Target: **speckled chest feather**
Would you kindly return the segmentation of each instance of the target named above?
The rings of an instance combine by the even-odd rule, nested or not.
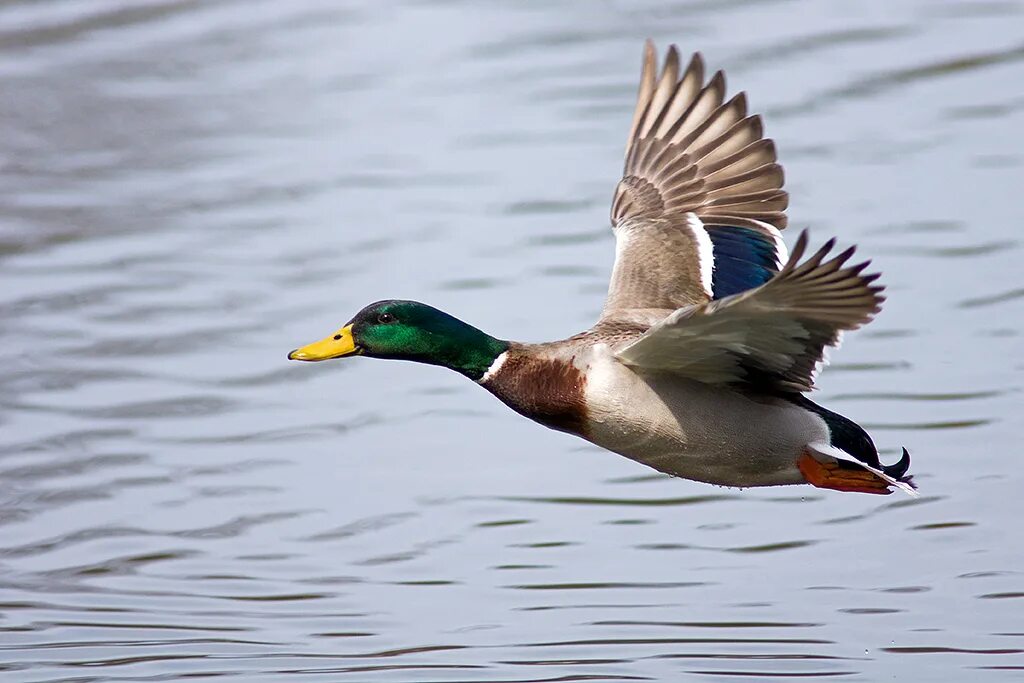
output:
[[[550,428],[583,436],[587,417],[585,399],[586,377],[570,360],[538,358],[511,351],[498,372],[482,385],[513,410]]]

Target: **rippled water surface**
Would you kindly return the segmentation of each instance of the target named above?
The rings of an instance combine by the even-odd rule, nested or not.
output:
[[[1024,225],[1024,3],[1003,0],[574,2],[531,3],[14,0],[0,7],[0,678],[13,681],[564,681],[783,680],[1018,681],[1024,679],[1024,573],[1021,432],[1024,312],[1021,236]],[[867,425],[891,460],[905,443],[914,454],[921,498],[846,495],[801,487],[737,491],[672,479],[519,418],[460,376],[433,367],[370,361],[306,365],[287,363],[285,352],[338,326],[366,302],[391,296],[427,300],[501,337],[537,341],[589,327],[601,305],[614,250],[606,216],[632,109],[642,38],[704,52],[764,115],[787,170],[792,225],[856,244],[884,273],[890,299],[875,324],[851,336],[822,378],[819,400]]]

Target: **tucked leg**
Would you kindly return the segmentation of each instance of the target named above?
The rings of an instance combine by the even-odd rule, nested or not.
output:
[[[888,483],[869,471],[849,466],[844,466],[838,463],[822,463],[805,451],[798,460],[798,467],[807,482],[817,487],[848,492],[856,492],[888,495],[891,491]]]

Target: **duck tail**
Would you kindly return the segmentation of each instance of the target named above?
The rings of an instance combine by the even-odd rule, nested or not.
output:
[[[861,466],[871,471],[891,485],[914,497],[918,496],[917,486],[913,481],[912,475],[907,475],[910,465],[910,454],[904,446],[900,459],[892,465],[881,465],[877,469],[860,462]]]
[[[913,481],[913,476],[907,474],[911,464],[911,459],[907,448],[903,446],[901,458],[895,463],[891,465],[884,465],[880,468],[884,474],[896,481],[906,485],[915,490],[918,488]]]
[[[891,465],[883,465],[881,469],[888,475],[896,479],[902,480],[908,471],[911,463],[910,455],[907,449],[903,446],[901,458],[895,463]]]

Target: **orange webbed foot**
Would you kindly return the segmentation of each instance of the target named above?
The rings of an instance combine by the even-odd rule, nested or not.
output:
[[[828,463],[821,462],[805,451],[799,458],[797,464],[806,481],[816,487],[848,492],[854,492],[886,495],[891,493],[888,482],[869,471],[836,462]]]

